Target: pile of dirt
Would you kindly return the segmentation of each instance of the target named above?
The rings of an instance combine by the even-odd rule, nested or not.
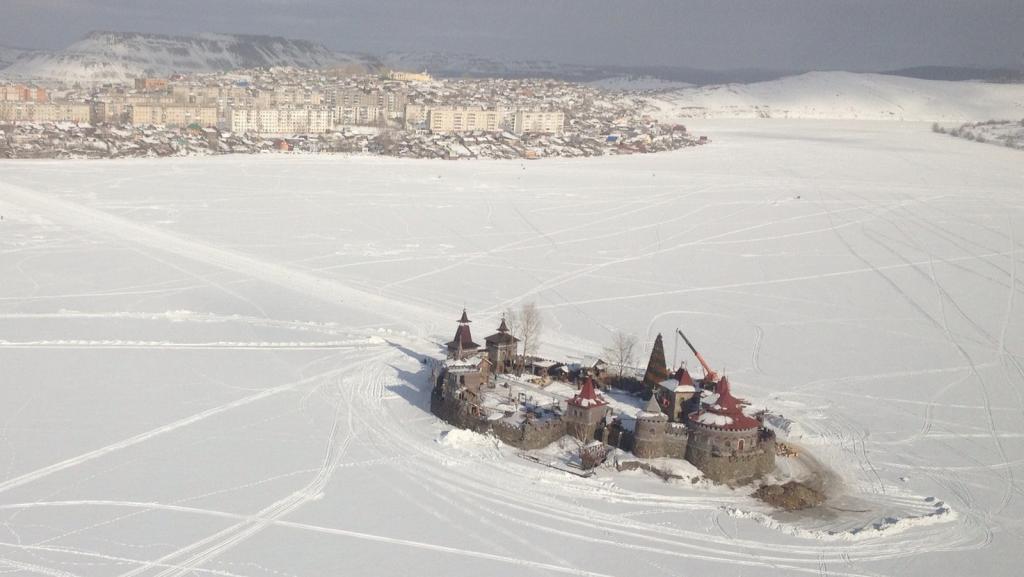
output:
[[[798,481],[790,481],[782,485],[766,485],[759,488],[752,496],[776,507],[789,511],[799,510],[818,506],[825,502],[825,494]]]

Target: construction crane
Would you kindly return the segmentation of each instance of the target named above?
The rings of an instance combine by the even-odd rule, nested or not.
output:
[[[719,379],[718,373],[711,368],[699,352],[695,348],[689,340],[681,330],[677,328],[677,333],[682,337],[684,341],[696,357],[703,368],[705,373],[705,380],[713,382],[717,382]]]

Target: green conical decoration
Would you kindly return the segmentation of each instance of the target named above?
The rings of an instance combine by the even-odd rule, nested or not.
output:
[[[659,332],[657,336],[652,349],[650,359],[644,377],[644,384],[649,391],[653,391],[656,387],[669,378],[662,336]]]

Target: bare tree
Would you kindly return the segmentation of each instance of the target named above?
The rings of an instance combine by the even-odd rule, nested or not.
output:
[[[636,358],[636,348],[638,344],[638,337],[618,331],[613,334],[611,345],[604,349],[604,355],[608,357],[608,362],[617,368],[617,376],[621,378],[627,367],[631,367],[635,364]]]
[[[522,342],[524,362],[526,356],[535,355],[539,349],[540,337],[543,327],[543,321],[541,312],[533,301],[521,304],[519,309],[506,308],[505,319],[510,333]]]

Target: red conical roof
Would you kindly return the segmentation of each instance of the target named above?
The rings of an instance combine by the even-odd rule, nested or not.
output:
[[[583,380],[581,389],[568,403],[580,407],[603,406],[608,403],[599,395],[596,392],[591,378],[588,377]]]
[[[677,371],[675,375],[676,380],[678,381],[680,385],[696,386],[694,381],[688,372],[685,367],[680,367]]]
[[[460,347],[465,350],[470,351],[474,351],[479,348],[479,345],[472,340],[470,328],[467,324],[460,324],[457,328],[455,335],[452,341],[447,344],[448,349],[454,351]]]
[[[698,422],[706,424],[712,424],[722,429],[737,430],[751,429],[760,427],[760,422],[744,414],[741,408],[741,401],[733,396],[728,378],[723,376],[716,386],[716,391],[718,398],[714,405],[709,406],[702,411],[727,418],[715,423],[715,419],[702,419],[697,417]]]
[[[472,322],[468,318],[467,314],[466,309],[463,309],[462,315],[458,322],[461,324],[464,324]]]

